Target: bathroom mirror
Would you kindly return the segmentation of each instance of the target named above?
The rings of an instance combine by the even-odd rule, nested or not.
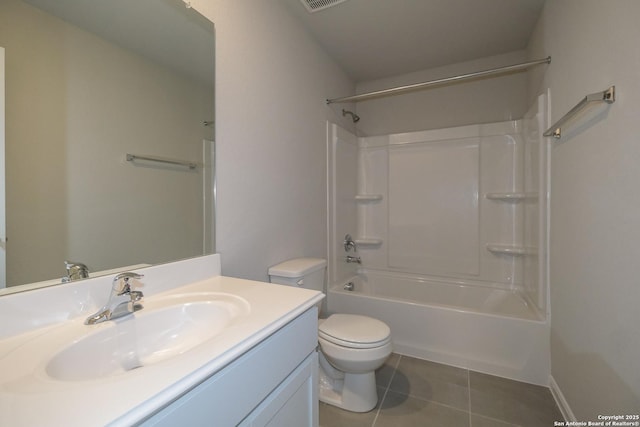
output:
[[[0,170],[6,187],[5,208],[0,217],[6,225],[6,234],[0,237],[0,279],[6,292],[60,283],[66,275],[64,260],[86,263],[92,276],[212,253],[214,238],[214,24],[179,0],[120,0],[98,1],[76,0],[1,0],[0,5],[0,47],[4,50],[5,112],[5,161]]]

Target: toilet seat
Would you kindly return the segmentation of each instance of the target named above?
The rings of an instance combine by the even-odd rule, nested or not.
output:
[[[320,321],[318,333],[320,338],[339,346],[350,348],[366,349],[384,346],[390,342],[390,329],[384,322],[365,316],[346,314],[333,314],[328,318]]]

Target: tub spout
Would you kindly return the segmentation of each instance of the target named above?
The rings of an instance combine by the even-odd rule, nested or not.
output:
[[[346,256],[346,258],[345,258],[347,263],[354,263],[361,264],[361,259],[358,255],[358,257],[350,256]]]

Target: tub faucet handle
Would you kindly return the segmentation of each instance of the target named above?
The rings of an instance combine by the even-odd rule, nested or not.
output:
[[[354,252],[357,251],[357,246],[355,242],[352,238],[350,234],[346,234],[343,242],[344,248],[346,252],[350,252],[353,248]]]

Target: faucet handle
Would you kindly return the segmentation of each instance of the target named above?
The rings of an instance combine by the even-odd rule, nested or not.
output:
[[[357,246],[355,242],[352,238],[350,234],[346,234],[343,242],[344,248],[346,252],[350,252],[352,249],[357,252]]]
[[[145,276],[139,273],[131,272],[124,272],[115,276],[113,280],[113,289],[118,296],[131,293],[131,288],[129,282],[131,278],[135,279],[139,279]]]

